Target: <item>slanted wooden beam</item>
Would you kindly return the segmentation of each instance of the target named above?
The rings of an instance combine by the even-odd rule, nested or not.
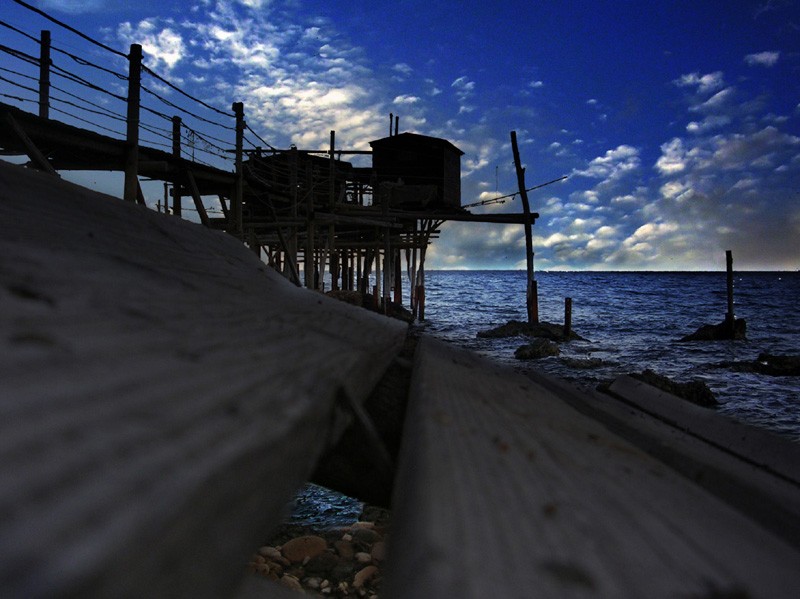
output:
[[[9,111],[5,115],[5,121],[17,136],[25,148],[27,154],[35,166],[42,170],[54,175],[59,176],[57,172],[47,159],[30,139],[23,129]]]
[[[191,170],[189,168],[184,172],[194,201],[195,207],[198,213],[201,222],[205,227],[209,226],[209,219],[206,211],[194,176]]]

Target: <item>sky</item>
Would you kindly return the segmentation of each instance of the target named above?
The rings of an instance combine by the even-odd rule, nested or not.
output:
[[[528,187],[564,176],[568,178],[530,193],[531,206],[540,216],[533,228],[536,270],[724,270],[726,250],[732,250],[736,269],[800,270],[800,5],[794,1],[679,0],[655,3],[623,0],[544,2],[329,0],[140,0],[132,4],[110,0],[31,0],[32,4],[123,53],[133,41],[144,45],[145,65],[199,98],[227,110],[233,101],[243,101],[248,125],[272,146],[324,149],[334,129],[338,149],[368,149],[368,142],[388,135],[389,113],[400,115],[400,130],[448,139],[462,150],[462,203],[469,204],[518,191],[509,134],[516,130]],[[427,254],[429,269],[501,269],[525,267],[524,232],[520,225],[447,223]],[[3,20],[18,24],[20,17],[37,34],[40,22],[10,0],[1,0]],[[473,210],[493,213],[522,211],[519,197]]]

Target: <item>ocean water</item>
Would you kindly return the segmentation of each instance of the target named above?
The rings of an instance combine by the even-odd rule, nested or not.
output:
[[[717,366],[722,362],[754,360],[760,352],[800,355],[800,272],[748,272],[734,273],[735,316],[747,320],[747,341],[682,342],[677,340],[704,324],[717,324],[723,320],[727,309],[726,276],[725,272],[537,272],[540,321],[564,323],[564,298],[572,297],[572,329],[587,340],[561,344],[561,356],[532,361],[516,361],[513,350],[524,343],[524,338],[493,339],[477,338],[477,333],[515,319],[525,321],[525,273],[520,271],[427,271],[426,276],[426,321],[422,327],[427,333],[520,369],[537,369],[589,388],[622,374],[650,369],[681,382],[696,379],[704,380],[721,403],[720,411],[738,420],[759,426],[800,441],[800,379],[739,372]],[[576,368],[566,359],[600,358],[602,366],[594,368]]]

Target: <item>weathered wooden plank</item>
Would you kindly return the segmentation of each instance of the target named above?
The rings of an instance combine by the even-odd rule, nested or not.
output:
[[[0,593],[4,596],[226,596],[236,591],[248,557],[278,520],[293,491],[310,476],[319,455],[332,440],[336,395],[341,391],[362,402],[403,344],[405,325],[292,286],[232,237],[109,198],[28,169],[0,163]]]
[[[703,436],[686,431],[683,426],[649,413],[632,404],[605,393],[581,391],[565,382],[538,372],[527,372],[526,376],[548,389],[577,410],[600,422],[616,434],[630,442],[751,518],[796,548],[800,549],[800,503],[797,483],[750,458],[731,451]],[[732,424],[724,417],[712,411],[705,410],[708,425],[713,426],[715,419],[720,427],[751,428],[739,423]],[[780,445],[788,457],[795,454],[798,447],[789,440],[769,438],[770,444],[776,447]],[[674,408],[689,407],[686,417],[697,408],[680,399],[668,395],[663,402],[676,404]],[[745,437],[753,433],[749,430],[740,430]]]
[[[624,375],[614,380],[610,387],[611,392],[636,407],[696,436],[703,438],[734,454],[787,478],[795,483],[800,485],[800,445],[787,442],[771,433],[751,426],[747,426],[719,415],[715,411],[695,405],[666,393],[630,376]]]
[[[418,347],[395,494],[393,532],[385,594],[390,597],[452,596],[553,597],[588,596],[621,597],[737,596],[772,597],[792,595],[800,581],[800,553],[748,518],[592,420],[579,413],[542,386],[469,353],[423,338]]]

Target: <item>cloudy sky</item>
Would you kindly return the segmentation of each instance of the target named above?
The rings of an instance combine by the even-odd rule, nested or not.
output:
[[[516,191],[509,132],[516,129],[529,187],[567,174],[568,180],[531,193],[532,208],[541,214],[534,229],[537,269],[724,269],[724,251],[731,248],[738,269],[800,269],[800,7],[796,1],[679,0],[655,3],[623,0],[558,2],[419,0],[140,0],[126,4],[113,0],[40,0],[34,4],[110,46],[126,52],[131,41],[143,44],[148,67],[213,105],[228,109],[233,101],[244,101],[248,125],[275,147],[325,148],[334,129],[338,147],[358,149],[388,134],[388,113],[400,114],[400,130],[446,138],[462,149],[462,201],[466,204]],[[448,223],[429,254],[430,266],[438,268],[524,268],[524,238],[521,226]],[[1,0],[4,18],[16,24],[21,14],[38,33],[39,23],[10,0]],[[519,198],[481,209],[494,212],[520,212]]]

